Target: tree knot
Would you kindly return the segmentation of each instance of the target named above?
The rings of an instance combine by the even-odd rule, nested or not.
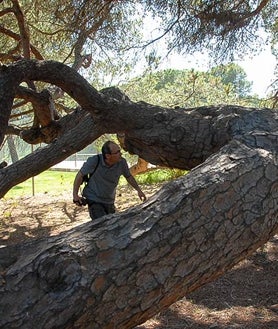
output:
[[[56,254],[48,257],[42,260],[38,267],[37,274],[40,280],[41,288],[45,291],[50,291],[54,292],[65,291],[70,289],[80,280],[81,276],[81,270],[80,265],[77,260],[67,254],[67,255],[60,254]]]
[[[185,129],[183,127],[179,126],[176,127],[171,131],[170,138],[171,143],[177,143],[182,140],[185,133]]]

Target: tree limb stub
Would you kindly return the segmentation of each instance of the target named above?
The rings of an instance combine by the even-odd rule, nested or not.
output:
[[[122,213],[104,217],[96,221],[87,223],[59,236],[19,246],[0,249],[0,258],[2,267],[0,311],[0,326],[4,328],[33,328],[40,324],[40,328],[103,328],[131,328],[143,322],[185,295],[217,277],[254,251],[278,231],[278,170],[277,161],[270,152],[257,148],[251,148],[238,141],[233,141],[222,148],[218,154],[212,156],[202,165],[195,168],[187,175],[167,184],[153,197],[143,204]]]

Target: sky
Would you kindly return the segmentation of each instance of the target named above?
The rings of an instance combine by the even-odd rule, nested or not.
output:
[[[236,61],[236,63],[242,67],[247,75],[247,80],[253,83],[252,88],[252,93],[257,95],[262,98],[267,96],[270,90],[269,89],[270,84],[276,79],[274,73],[276,64],[277,65],[275,57],[271,54],[270,47],[262,51],[260,54],[253,57],[247,56],[241,61]],[[193,68],[197,70],[205,71],[209,69],[209,59],[204,57],[204,55],[197,55],[193,56],[183,55],[185,56],[177,55],[171,55],[169,60],[164,63],[162,68],[185,69],[189,69]]]
[[[262,50],[252,57],[249,55],[243,56],[243,60],[238,60],[234,62],[241,66],[244,70],[247,76],[247,80],[252,83],[252,94],[256,94],[261,98],[267,97],[270,92],[270,86],[278,77],[275,78],[275,67],[278,72],[278,64],[276,58],[271,53],[271,48],[270,44],[266,42],[267,38],[267,33],[263,30],[258,30],[258,36],[260,37]],[[184,55],[170,54],[168,60],[164,60],[162,65],[159,65],[159,69],[167,69],[169,68],[182,70],[183,69],[194,69],[202,71],[207,71],[211,69],[209,62],[210,59],[203,54],[193,56],[188,54]],[[154,39],[162,35],[159,27],[159,22],[156,22],[152,16],[146,16],[145,18],[143,35],[146,40]],[[157,41],[161,53],[156,54],[163,56],[163,48],[165,53],[167,53],[164,39]],[[277,88],[278,82],[276,82],[276,90]]]
[[[238,63],[245,71],[247,75],[248,80],[253,82],[253,92],[257,94],[261,97],[267,96],[267,94],[269,91],[269,86],[275,79],[274,73],[276,64],[276,58],[271,54],[270,49],[266,49],[262,53],[258,55],[253,58],[247,58],[243,61]]]

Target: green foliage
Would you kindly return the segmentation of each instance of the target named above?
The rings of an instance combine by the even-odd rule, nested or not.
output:
[[[31,44],[36,47],[44,58],[62,61],[66,60],[69,63],[73,62],[76,48],[80,45],[81,39],[87,50],[101,50],[104,52],[112,50],[116,52],[130,45],[131,41],[136,39],[140,22],[139,17],[135,18],[134,9],[127,2],[124,4],[120,2],[103,3],[96,0],[91,1],[81,0],[72,1],[68,0],[53,0],[47,1],[35,0],[31,1],[27,0],[22,0],[20,5],[24,15],[25,23],[29,33]],[[13,15],[3,15],[0,22],[14,32],[19,33],[19,29],[18,24]],[[5,40],[1,39],[2,46],[14,45],[16,40],[3,34]],[[0,3],[0,10],[5,10],[8,6],[7,2]],[[93,61],[97,60],[95,52]]]
[[[244,54],[261,49],[262,45],[258,30],[263,27],[274,33],[270,26],[274,26],[277,19],[277,1],[246,1],[226,1],[212,0],[188,1],[184,0],[178,1],[164,0],[162,1],[146,1],[146,10],[155,17],[159,19],[161,35],[167,34],[168,38],[167,43],[168,51],[174,49],[180,52],[187,53],[208,50],[211,58],[215,61],[225,58],[232,60],[235,54]],[[263,25],[261,19],[261,18],[263,18]]]
[[[167,44],[170,50],[175,49],[184,53],[192,53],[199,50],[204,51],[211,49],[211,58],[220,58],[220,53],[227,59],[229,54],[237,53],[242,54],[244,49],[249,48],[253,51],[260,48],[260,40],[256,34],[259,27],[258,17],[262,18],[264,23],[263,27],[273,35],[273,45],[277,37],[277,24],[275,12],[277,5],[274,0],[267,2],[256,11],[256,5],[254,1],[228,2],[222,1],[182,1],[174,2],[170,0],[162,1],[116,1],[78,0],[74,1],[66,0],[35,1],[22,0],[20,4],[24,17],[25,28],[29,35],[34,55],[63,62],[69,65],[76,65],[81,55],[91,54],[91,65],[87,67],[81,67],[80,72],[98,89],[127,79],[128,75],[140,60],[147,61],[148,67],[155,66],[160,59],[154,47],[155,43],[150,41],[146,35],[147,30],[157,30],[156,36],[158,40],[163,36],[168,36]],[[12,12],[3,14],[11,5],[9,1],[1,1],[0,8],[3,13],[1,17],[1,26],[20,36],[19,25]],[[2,54],[11,53],[22,55],[18,39],[2,31],[0,41],[0,48]],[[169,106],[180,106],[191,94],[195,79],[193,75],[186,90],[176,92],[180,100],[176,103],[169,99]],[[230,78],[233,88],[233,93],[241,97],[248,94],[248,83],[243,86],[238,75]],[[176,74],[174,70],[169,72],[160,81],[156,87],[157,93],[162,87],[165,91],[171,80],[176,79]],[[212,96],[202,95],[207,103],[214,103],[210,99],[218,98],[217,94]],[[159,105],[161,100],[166,97],[157,95],[154,99]],[[11,61],[9,57],[1,56],[1,62]],[[226,81],[222,81],[226,86],[225,93],[231,94]],[[202,77],[198,72],[198,84],[202,83]],[[64,105],[73,105],[65,100]],[[150,17],[154,18],[150,24]],[[146,42],[150,46],[145,48]]]
[[[251,91],[252,83],[247,80],[247,75],[243,69],[237,64],[233,63],[228,63],[230,64],[223,65],[223,64],[215,67],[211,69],[208,73],[220,78],[224,85],[229,86],[232,88],[234,93],[240,97],[245,97],[249,95]]]
[[[246,93],[250,90],[251,84],[246,78],[246,75],[243,69],[233,63],[228,65],[215,68],[208,72],[204,72],[193,70],[175,70],[169,69],[134,78],[128,83],[119,87],[134,101],[143,101],[157,105],[171,108],[176,107],[186,108],[217,104],[234,104],[246,106],[252,106],[258,103],[256,98],[247,97]]]
[[[188,171],[177,169],[156,169],[156,170],[141,174],[137,175],[136,179],[139,184],[152,184],[159,183],[172,180],[186,174],[187,172]]]

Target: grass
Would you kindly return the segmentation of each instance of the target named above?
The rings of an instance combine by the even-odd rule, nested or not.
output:
[[[5,198],[11,198],[25,196],[30,196],[40,194],[58,195],[66,191],[71,191],[76,172],[55,171],[49,170],[29,179],[18,185],[13,187],[5,196]]]

